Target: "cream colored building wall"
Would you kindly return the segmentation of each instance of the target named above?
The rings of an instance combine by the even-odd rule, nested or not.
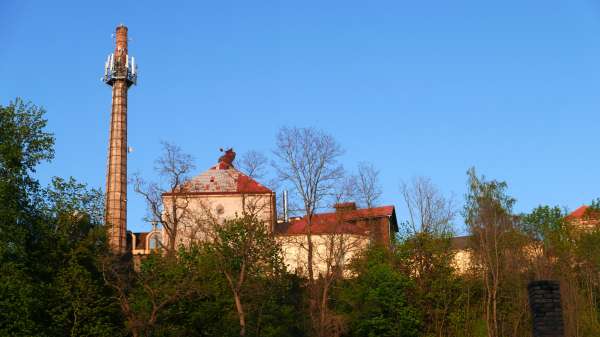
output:
[[[461,250],[457,250],[454,255],[452,264],[459,274],[464,274],[468,272],[468,271],[472,269],[473,265],[472,266],[473,255],[471,251],[467,249],[463,249]]]
[[[578,219],[570,222],[570,224],[575,231],[592,231],[598,229],[599,225],[600,225],[600,221],[596,219]]]
[[[456,251],[453,258],[453,266],[457,271],[458,273],[463,274],[467,273],[475,267],[474,257],[472,251],[468,249],[462,249]],[[533,243],[523,247],[523,252],[526,258],[530,264],[532,264],[543,255],[543,249],[542,245]]]
[[[242,216],[244,209],[257,215],[258,219],[263,221],[270,231],[275,215],[273,208],[273,194],[258,194],[252,195],[248,194],[244,195],[238,194],[212,194],[208,195],[191,195],[186,197],[178,196],[177,201],[180,205],[177,212],[184,212],[185,209],[186,214],[178,228],[177,239],[177,244],[186,246],[191,242],[197,240],[205,240],[209,239],[210,230],[215,224],[215,220],[218,224],[228,219],[232,219],[238,216]],[[165,206],[165,210],[170,210],[173,202],[173,197],[165,196],[162,201]],[[168,233],[163,230],[163,242],[167,242],[168,238]]]
[[[369,238],[364,236],[345,234],[334,234],[332,235],[312,235],[313,249],[313,268],[315,277],[320,274],[325,275],[329,272],[332,266],[341,264],[343,268],[345,276],[349,276],[347,264],[359,253],[369,245]],[[301,275],[307,276],[308,247],[306,235],[280,235],[275,238],[282,247],[284,262],[289,272],[295,272]]]

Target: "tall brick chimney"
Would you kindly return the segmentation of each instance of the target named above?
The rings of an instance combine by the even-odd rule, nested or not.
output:
[[[128,28],[120,24],[116,29],[116,46],[114,54],[109,55],[105,65],[104,82],[112,87],[112,107],[110,127],[106,195],[106,222],[109,244],[114,253],[121,254],[126,252],[127,212],[127,103],[127,93],[130,86],[136,83],[137,77],[137,69],[133,57],[129,58],[127,45],[128,41],[127,36]]]

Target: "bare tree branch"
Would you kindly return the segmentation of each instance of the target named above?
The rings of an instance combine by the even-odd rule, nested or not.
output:
[[[319,310],[323,314],[321,303],[323,298],[323,293],[318,290],[315,280],[314,263],[314,247],[312,235],[312,220],[316,210],[329,197],[335,195],[335,191],[344,173],[342,166],[337,161],[343,152],[340,146],[333,137],[319,130],[311,128],[283,128],[278,131],[276,142],[276,148],[273,152],[277,160],[272,163],[280,180],[288,183],[294,187],[295,195],[303,208],[307,225],[306,226],[307,266],[310,295],[310,308],[309,312],[318,334],[323,331],[323,320],[321,315],[315,316]]]
[[[355,178],[356,182],[356,190],[358,201],[367,208],[372,208],[379,199],[382,193],[382,188],[379,181],[379,171],[371,163],[361,162],[358,167],[358,172]]]
[[[409,224],[413,233],[423,232],[433,234],[444,234],[452,232],[452,222],[456,215],[456,209],[453,199],[444,197],[434,185],[429,178],[423,177],[416,177],[409,183],[403,182],[401,185],[401,192],[410,217]]]
[[[303,205],[307,221],[308,266],[309,282],[314,278],[313,264],[312,223],[312,218],[315,212],[325,197],[332,194],[336,185],[343,175],[343,167],[336,162],[343,152],[338,143],[329,135],[319,130],[311,128],[282,128],[278,133],[276,141],[276,148],[274,154],[278,161],[272,163],[280,179],[291,184],[294,188]]]
[[[161,225],[166,235],[167,243],[161,242],[162,248],[166,250],[167,254],[173,254],[176,248],[177,236],[180,224],[187,219],[193,216],[192,211],[189,206],[190,202],[190,195],[181,192],[185,189],[185,185],[188,180],[190,172],[194,169],[192,157],[182,152],[181,148],[171,143],[163,142],[163,155],[155,161],[155,169],[165,184],[162,188],[159,184],[146,182],[139,175],[135,175],[133,180],[135,192],[141,195],[146,202],[148,209],[149,216],[146,220],[149,222],[155,222]],[[165,201],[164,195],[168,195],[170,197]]]
[[[250,177],[254,179],[261,179],[265,177],[268,163],[267,157],[263,153],[256,151],[252,150],[242,155],[240,159],[237,164],[238,169]]]

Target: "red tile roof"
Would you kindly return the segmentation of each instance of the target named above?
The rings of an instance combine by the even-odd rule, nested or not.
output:
[[[568,215],[567,216],[566,218],[569,219],[579,219],[583,218],[589,206],[585,205],[583,205]]]
[[[598,221],[600,218],[600,213],[597,209],[593,209],[586,205],[583,205],[568,215],[566,216],[566,220],[584,220],[588,221],[591,220]]]
[[[231,164],[221,161],[216,165],[186,182],[178,193],[207,194],[237,194],[263,194],[272,193],[272,191],[255,180],[239,171]],[[171,193],[164,193],[167,195]]]
[[[381,218],[385,217],[390,218],[394,230],[397,230],[397,225],[394,206],[385,206],[381,207],[358,209],[349,211],[315,214],[313,215],[311,229],[313,234],[317,235],[322,234],[344,233],[348,234],[367,235],[371,229],[360,223],[359,220]],[[293,219],[288,223],[281,223],[276,226],[276,234],[291,235],[306,234],[307,226],[307,218],[303,217],[298,219]]]

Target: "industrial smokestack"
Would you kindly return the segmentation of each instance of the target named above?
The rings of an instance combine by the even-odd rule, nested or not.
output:
[[[126,252],[127,212],[127,97],[128,89],[131,85],[136,83],[136,76],[132,73],[128,59],[127,33],[128,29],[123,25],[116,27],[116,44],[114,54],[110,55],[108,65],[105,69],[104,81],[112,87],[112,106],[110,128],[106,196],[106,210],[105,217],[108,235],[109,245],[115,253],[122,254]]]

